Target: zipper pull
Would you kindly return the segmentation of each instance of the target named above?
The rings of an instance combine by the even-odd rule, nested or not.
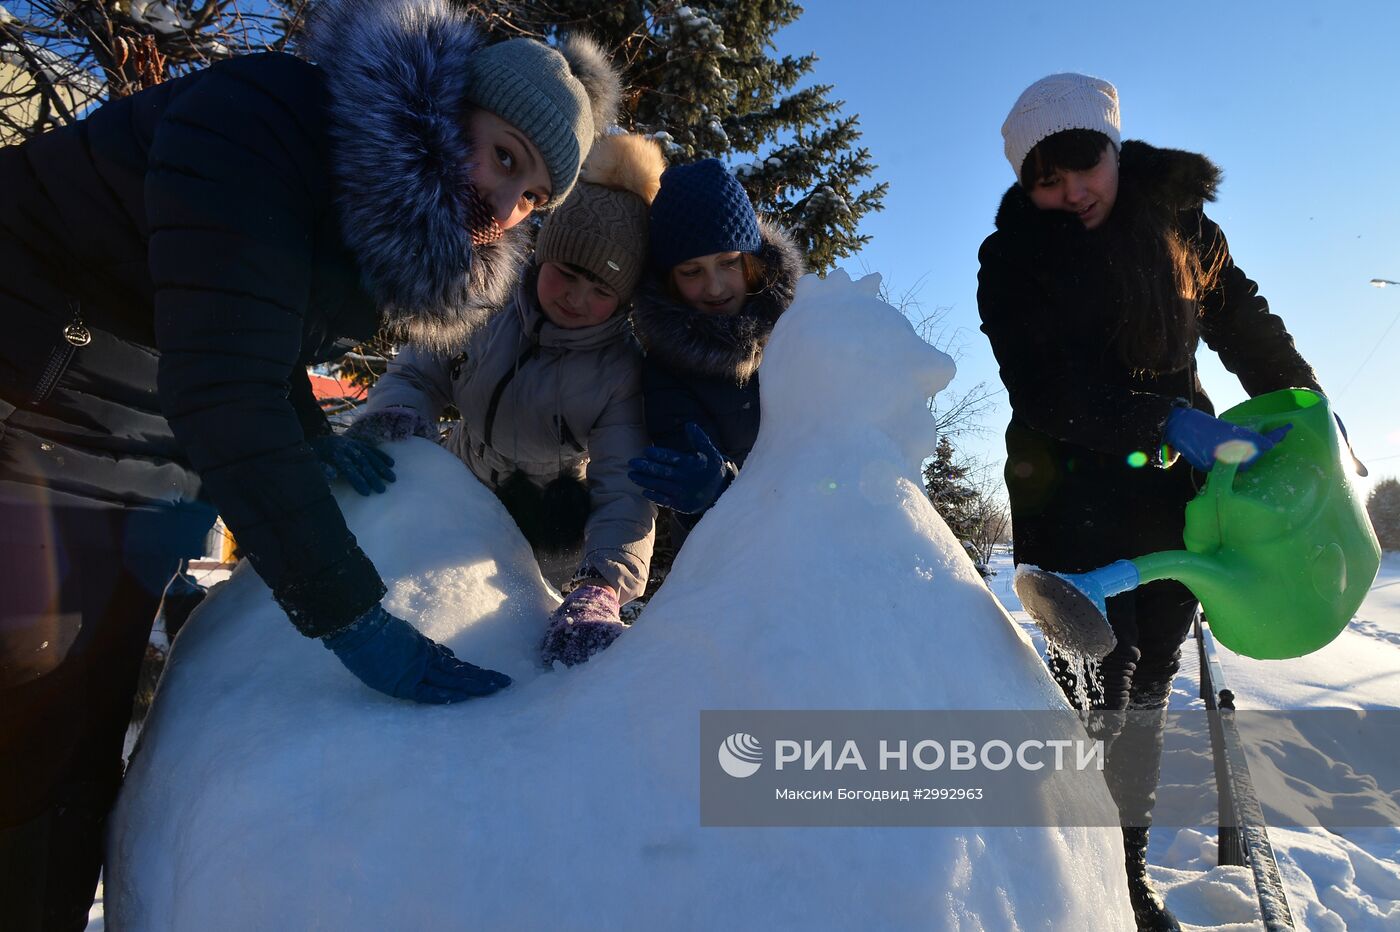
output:
[[[66,341],[74,347],[81,347],[89,344],[92,338],[90,332],[83,324],[80,318],[75,318],[75,320],[64,328],[63,335]]]
[[[80,304],[75,301],[70,303],[73,313],[73,320],[63,329],[62,334],[67,345],[57,345],[51,352],[33,392],[31,404],[41,404],[49,395],[70,364],[77,349],[90,343],[92,338],[91,333],[85,326],[81,318]]]
[[[85,326],[82,320],[80,303],[76,301],[70,301],[70,308],[73,313],[73,320],[63,329],[63,336],[68,343],[75,347],[81,347],[89,344],[92,338],[90,332]]]

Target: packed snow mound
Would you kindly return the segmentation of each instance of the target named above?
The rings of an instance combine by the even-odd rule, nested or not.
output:
[[[953,377],[952,360],[923,343],[901,314],[876,299],[874,276],[854,283],[839,271],[824,281],[808,276],[772,336],[762,368],[763,433],[740,476],[690,537],[665,584],[630,632],[584,666],[546,671],[533,658],[555,597],[543,583],[524,542],[496,501],[449,453],[417,439],[393,446],[399,479],[384,496],[342,496],[348,522],[390,586],[388,606],[471,661],[511,673],[516,684],[493,697],[446,708],[417,706],[380,697],[354,680],[327,650],[295,634],[255,575],[245,569],[209,597],[180,635],[113,821],[106,905],[115,925],[131,930],[286,928],[713,928],[718,926],[958,929],[1131,928],[1117,829],[700,828],[699,712],[706,709],[1063,708],[1057,689],[919,488],[920,458],[935,442],[925,400]]]

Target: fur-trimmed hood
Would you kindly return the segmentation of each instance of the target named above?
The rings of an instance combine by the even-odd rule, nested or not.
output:
[[[465,132],[467,62],[482,40],[468,17],[444,0],[327,0],[312,23],[307,50],[327,74],[332,155],[342,233],[360,265],[362,281],[385,314],[385,328],[391,337],[443,352],[451,351],[507,302],[530,246],[526,224],[512,228],[499,242],[475,248],[471,243],[464,192],[472,161]]]
[[[1128,185],[1146,203],[1173,212],[1200,208],[1204,203],[1214,201],[1222,175],[1221,170],[1204,155],[1176,149],[1159,148],[1137,140],[1124,140],[1119,153],[1120,188]],[[1066,211],[1039,211],[1020,184],[1014,184],[1005,192],[997,212],[996,227],[1003,230],[1024,227],[1048,226],[1082,230],[1082,225]]]
[[[798,248],[789,235],[777,225],[760,219],[762,244],[757,256],[765,268],[765,283],[759,292],[749,296],[740,312],[729,317],[698,312],[671,296],[662,273],[647,274],[639,287],[632,318],[634,331],[648,355],[675,371],[732,379],[742,385],[751,378],[761,362],[763,350],[776,322],[791,303],[798,280],[804,272],[804,264]]]

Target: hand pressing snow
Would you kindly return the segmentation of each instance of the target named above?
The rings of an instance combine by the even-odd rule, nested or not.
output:
[[[405,621],[392,615],[378,605],[350,625],[322,638],[323,644],[337,656],[349,671],[370,687],[395,698],[430,704],[446,704],[489,695],[509,685],[510,676],[459,660],[450,649],[424,636]]]
[[[687,453],[663,447],[648,447],[642,456],[629,461],[629,479],[642,488],[645,496],[656,504],[687,514],[701,514],[711,507],[734,477],[735,470],[702,429],[694,423],[687,423],[685,430],[696,452]]]
[[[571,667],[584,662],[594,654],[608,647],[626,628],[619,616],[620,606],[616,592],[608,585],[580,585],[567,595],[561,605],[551,614],[548,629],[541,647],[542,658],[547,666],[558,660]]]
[[[397,481],[392,468],[394,459],[370,444],[347,436],[328,434],[310,438],[307,442],[322,465],[326,478],[330,481],[344,479],[362,496],[385,492],[387,487],[384,483]]]
[[[353,422],[345,434],[349,437],[372,444],[402,441],[414,436],[437,441],[437,431],[416,409],[403,405],[396,405],[364,413]]]

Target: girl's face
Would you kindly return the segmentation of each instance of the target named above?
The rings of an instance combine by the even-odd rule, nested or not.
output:
[[[472,112],[467,122],[467,134],[472,146],[474,163],[471,180],[479,195],[489,206],[495,220],[503,230],[516,225],[534,210],[544,206],[551,194],[550,178],[545,162],[538,150],[517,128],[489,111],[478,108]]]
[[[1109,216],[1116,200],[1119,176],[1116,152],[1111,143],[1106,146],[1097,163],[1091,168],[1078,171],[1061,169],[1037,181],[1028,192],[1033,203],[1041,210],[1060,210],[1075,214],[1087,229],[1094,229],[1102,224]]]
[[[537,297],[543,312],[551,323],[565,329],[576,329],[603,323],[611,317],[619,306],[619,296],[610,288],[561,263],[548,261],[541,264],[537,281]]]
[[[673,267],[671,274],[673,284],[685,304],[701,313],[726,316],[735,314],[743,307],[747,294],[742,254],[738,252],[723,252],[689,259]]]

